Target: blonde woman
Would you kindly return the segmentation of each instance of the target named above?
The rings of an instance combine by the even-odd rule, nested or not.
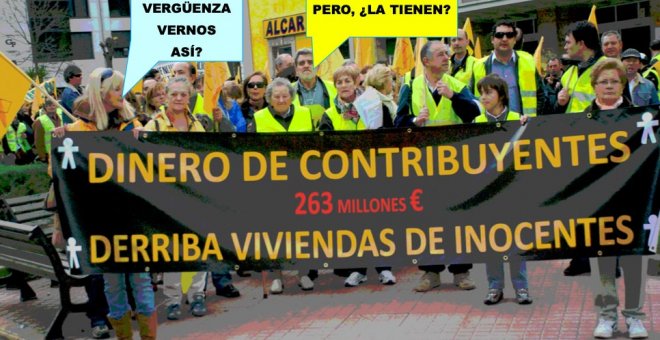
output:
[[[133,296],[136,302],[137,319],[142,339],[155,339],[157,331],[157,318],[154,303],[154,295],[151,284],[151,279],[148,273],[106,273],[102,275],[90,275],[90,287],[85,286],[90,302],[88,316],[92,319],[93,337],[107,337],[107,328],[102,332],[94,324],[95,320],[92,316],[104,311],[105,300],[109,309],[108,318],[114,329],[118,339],[132,339],[131,310],[128,300],[126,285],[126,275],[131,284]],[[88,84],[83,94],[74,102],[74,115],[79,119],[73,123],[62,127],[67,131],[127,131],[142,127],[134,115],[134,110],[122,96],[122,88],[124,81],[124,76],[120,72],[107,68],[97,68],[90,74]],[[53,234],[53,243],[64,243],[64,238],[61,230],[55,230]],[[100,301],[97,286],[99,280],[104,288],[105,299]],[[94,333],[106,333],[104,335]]]

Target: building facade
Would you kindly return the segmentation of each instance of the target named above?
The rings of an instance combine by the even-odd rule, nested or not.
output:
[[[57,75],[58,86],[64,86],[62,71],[69,64],[74,64],[80,67],[84,74],[89,74],[93,69],[106,65],[106,60],[111,56],[112,68],[125,71],[130,43],[130,2],[126,0],[3,0],[0,4],[0,19],[4,21],[0,30],[0,50],[25,70],[33,67],[36,63],[46,67],[50,75]],[[101,42],[110,46],[105,55]],[[87,83],[84,76],[83,84]],[[58,20],[62,17],[63,21]]]

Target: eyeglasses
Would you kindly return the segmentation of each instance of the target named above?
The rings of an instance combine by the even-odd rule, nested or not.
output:
[[[107,79],[113,76],[114,71],[110,68],[107,68],[101,75],[101,83]]]
[[[251,82],[247,83],[247,88],[255,89],[258,88],[264,88],[266,86],[264,82]]]
[[[510,39],[514,38],[516,36],[516,32],[495,32],[493,35],[495,38],[500,39],[504,38],[505,36]]]
[[[598,85],[604,86],[613,85],[617,85],[621,84],[621,81],[616,79],[612,79],[614,80],[602,80],[595,83]]]

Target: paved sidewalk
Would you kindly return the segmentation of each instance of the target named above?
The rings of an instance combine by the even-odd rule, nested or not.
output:
[[[441,288],[427,293],[414,293],[413,289],[420,275],[416,268],[394,269],[398,282],[395,286],[380,286],[374,269],[368,271],[369,281],[357,288],[343,288],[343,279],[323,271],[313,292],[300,292],[294,273],[285,273],[285,294],[262,299],[261,276],[254,273],[252,278],[236,278],[235,283],[243,296],[234,300],[215,296],[211,284],[207,296],[209,314],[199,319],[187,314],[179,321],[165,321],[162,291],[157,292],[159,320],[158,339],[221,339],[228,338],[251,339],[271,338],[276,339],[351,339],[356,338],[405,339],[590,339],[596,320],[593,287],[598,283],[591,276],[565,277],[561,274],[568,261],[528,262],[531,295],[534,300],[532,305],[520,306],[515,303],[506,268],[507,285],[504,301],[495,306],[485,306],[482,301],[488,291],[484,264],[476,264],[471,274],[478,287],[472,291],[461,291],[454,287],[449,273],[443,271]],[[43,279],[30,282],[40,299],[23,303],[19,302],[18,291],[0,290],[0,337],[28,339],[41,339],[57,310],[59,301],[57,290],[49,287],[49,281]],[[660,339],[660,279],[656,277],[647,280],[644,311],[647,315],[646,326],[651,334],[650,339]],[[63,330],[67,339],[90,338],[88,322],[84,315],[70,315]],[[626,338],[624,318],[619,318],[619,331],[615,335],[619,338]],[[76,300],[84,300],[84,290],[80,289],[73,294]],[[623,281],[618,279],[620,297],[623,297]]]

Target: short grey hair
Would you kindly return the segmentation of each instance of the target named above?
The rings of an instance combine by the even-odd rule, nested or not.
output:
[[[439,40],[428,40],[423,46],[421,49],[420,54],[421,58],[425,58],[430,59],[433,57],[431,50],[432,46],[436,44],[444,45],[447,50],[449,53],[449,49],[447,45],[443,42]]]
[[[265,99],[269,104],[275,87],[279,87],[284,86],[287,88],[292,99],[294,98],[295,94],[295,89],[289,80],[285,78],[280,77],[276,78],[267,86],[265,94]]]
[[[285,53],[281,54],[279,54],[275,59],[275,67],[279,69],[285,61],[286,58],[288,57],[292,58],[293,57],[289,54]]]
[[[179,76],[180,77],[175,77],[170,79],[166,87],[166,93],[169,94],[172,86],[177,83],[182,83],[189,90],[189,94],[192,94],[193,90],[192,84],[189,81],[187,77]]]
[[[622,40],[621,36],[619,32],[615,30],[611,30],[603,33],[601,37],[601,46],[604,42],[604,39],[608,36],[612,35],[616,36],[618,41],[621,42]]]

